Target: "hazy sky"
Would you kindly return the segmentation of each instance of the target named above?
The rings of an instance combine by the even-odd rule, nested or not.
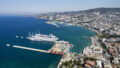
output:
[[[73,11],[82,10],[94,8],[103,7],[116,7],[120,8],[120,0],[0,0],[0,12],[16,13],[18,12],[22,13],[23,12],[29,12],[38,13],[49,12],[58,11],[56,12],[65,11]]]

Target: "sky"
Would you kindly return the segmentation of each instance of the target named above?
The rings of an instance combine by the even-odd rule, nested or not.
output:
[[[41,13],[52,12],[71,11],[85,10],[95,8],[105,7],[110,8],[120,8],[120,0],[0,0],[0,13],[28,13],[26,12],[31,13]]]

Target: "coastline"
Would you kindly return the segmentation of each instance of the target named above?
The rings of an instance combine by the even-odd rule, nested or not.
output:
[[[62,63],[63,61],[64,63],[64,59],[66,58],[64,58],[66,54],[72,54],[74,53],[70,52],[70,50],[73,46],[73,45],[68,48],[68,53],[62,55],[60,60],[58,64],[57,63],[57,68],[60,68],[60,66]]]
[[[75,26],[79,26],[84,27],[93,31],[94,32],[96,32],[96,35],[89,38],[91,43],[91,45],[84,48],[82,52],[82,56],[83,54],[84,49],[93,45],[92,37],[93,39],[99,32],[96,30],[90,27],[87,27],[83,25],[78,24],[80,25],[70,24],[67,23],[68,27],[69,25],[72,26],[70,25]],[[62,61],[65,59],[64,56],[63,54],[57,66],[57,68],[60,68],[61,64],[65,61]],[[57,22],[58,21],[50,22],[52,21],[47,21],[49,22],[45,22],[52,25],[58,27],[56,24],[56,23],[54,25],[54,22]],[[70,51],[71,47],[70,46],[69,51],[70,53],[68,54],[75,54],[71,52]],[[63,22],[62,24],[67,24]]]
[[[93,32],[100,33],[98,31],[93,28],[89,26],[87,26],[80,24],[75,24],[62,22],[56,21],[48,21],[44,23],[50,24],[58,28],[59,28],[58,24],[61,24],[69,26],[79,26],[92,30]]]
[[[85,44],[76,44],[80,46],[75,46],[75,49],[78,49],[78,51],[83,51],[84,52],[80,55],[84,55],[83,56],[78,55],[80,53],[78,52],[77,51],[77,55],[79,56],[74,56],[74,58],[69,61],[69,60],[62,63],[62,65],[59,67],[61,68],[61,66],[64,68],[77,68],[87,67],[105,68],[119,68],[120,66],[120,47],[120,26],[120,15],[119,8],[93,8],[95,9],[91,9],[80,12],[58,13],[56,13],[53,15],[40,16],[39,18],[48,19],[52,25],[56,24],[56,22],[63,22],[69,24],[71,24],[71,26],[79,26],[84,27],[91,30],[92,31],[96,32],[96,36],[95,34],[91,36],[87,37],[86,36],[84,37],[90,39],[89,41],[89,46],[85,46]],[[75,35],[78,37],[72,37],[76,39],[74,44],[78,42],[84,42],[84,43],[88,44],[86,41],[88,40],[86,39],[84,41],[80,41],[80,40],[76,38],[79,37],[83,32],[79,33],[81,34]],[[87,30],[82,30],[86,33],[88,33]],[[75,28],[74,30],[77,32],[77,31]],[[81,60],[78,59],[82,59],[82,64],[81,61]],[[60,64],[62,62],[61,60]],[[85,47],[80,47],[83,46]],[[63,59],[65,58],[60,58]],[[64,26],[63,24],[62,26]],[[75,34],[77,34],[76,32]],[[67,35],[69,35],[68,33]],[[86,60],[87,58],[87,62]],[[72,41],[71,42],[72,44]],[[79,57],[81,58],[78,58]]]

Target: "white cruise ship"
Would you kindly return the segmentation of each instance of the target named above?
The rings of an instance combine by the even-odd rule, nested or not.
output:
[[[39,34],[32,35],[28,34],[30,35],[25,39],[28,39],[34,41],[52,41],[53,42],[58,40],[58,38],[52,34],[46,35],[45,35],[38,33]]]

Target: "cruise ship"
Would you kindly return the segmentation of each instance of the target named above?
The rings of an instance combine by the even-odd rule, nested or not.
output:
[[[52,41],[53,42],[58,40],[58,37],[57,37],[52,34],[46,35],[38,33],[34,35],[32,34],[33,35],[29,34],[29,36],[25,39],[28,39],[34,41]]]

